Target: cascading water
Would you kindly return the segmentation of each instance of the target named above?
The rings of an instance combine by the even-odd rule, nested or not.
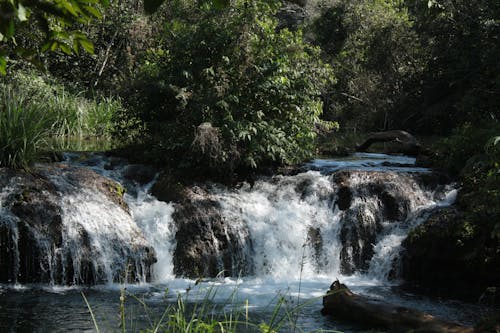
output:
[[[214,276],[221,271],[227,276],[248,276],[281,280],[330,278],[354,275],[373,280],[386,281],[397,276],[396,261],[400,251],[400,244],[410,229],[423,222],[432,210],[452,203],[455,191],[451,186],[437,185],[428,186],[421,176],[430,170],[412,167],[412,158],[360,154],[357,158],[338,161],[316,160],[305,167],[317,171],[306,171],[293,176],[276,176],[259,180],[252,185],[244,183],[237,189],[229,189],[223,186],[206,184],[192,189],[189,199],[181,204],[160,202],[148,192],[154,180],[142,186],[126,177],[130,166],[107,160],[97,155],[80,163],[78,156],[69,154],[67,163],[86,167],[124,184],[128,190],[125,198],[135,222],[147,242],[156,251],[157,263],[152,266],[152,280],[158,282],[170,281],[176,276]],[[63,217],[68,233],[76,233],[74,226],[84,220],[89,235],[109,234],[109,228],[116,229],[117,221],[130,219],[123,210],[116,211],[105,205],[103,196],[78,189],[58,178],[52,180],[64,194]],[[113,272],[107,267],[120,259],[118,254],[105,248],[109,240],[101,239],[92,246],[98,250],[106,272]],[[125,243],[130,235],[138,234],[135,229],[116,230]],[[106,222],[92,223],[99,220],[96,216],[103,217]],[[117,280],[108,275],[104,281]]]
[[[356,292],[371,293],[398,276],[397,262],[403,240],[411,229],[426,220],[432,211],[453,202],[457,191],[451,186],[435,180],[429,170],[415,167],[413,158],[361,154],[342,160],[316,160],[305,166],[303,172],[290,176],[280,175],[242,184],[235,189],[213,184],[199,184],[188,189],[185,198],[178,203],[164,203],[150,194],[150,189],[155,180],[154,172],[135,182],[132,169],[141,171],[141,167],[128,165],[121,161],[96,154],[83,158],[75,154],[67,154],[65,162],[57,169],[42,167],[38,171],[53,185],[39,189],[50,202],[59,204],[61,222],[61,240],[46,242],[46,254],[40,269],[30,268],[29,273],[42,275],[50,272],[51,277],[37,280],[16,280],[21,283],[36,282],[62,284],[74,284],[83,281],[108,284],[104,291],[114,290],[110,282],[122,282],[128,268],[134,266],[129,282],[141,282],[147,298],[156,302],[164,297],[166,288],[172,293],[205,286],[186,278],[211,277],[222,271],[227,279],[208,279],[208,284],[220,287],[217,298],[228,299],[236,287],[241,297],[256,307],[269,305],[279,290],[295,297],[310,298],[321,297],[335,278],[339,278]],[[12,209],[12,195],[20,185],[14,176],[2,189],[0,195],[0,265],[18,265],[16,272],[26,271],[22,248],[27,248],[23,230],[19,228],[19,212]],[[120,183],[127,189],[124,199],[129,208],[130,214],[103,192],[95,191],[95,182],[103,182],[86,173],[80,178],[71,171],[82,169],[95,172]],[[311,321],[304,326],[316,329],[322,325],[319,300],[309,314]],[[454,315],[425,302],[418,302],[412,306],[454,319]],[[15,277],[6,278],[2,270],[0,277],[5,282],[16,282]],[[0,298],[0,307],[10,309]],[[85,277],[85,270],[91,272],[92,278]],[[82,305],[77,295],[77,310]],[[43,237],[39,235],[39,243],[45,243]],[[112,182],[105,186],[117,186]],[[57,288],[50,292],[61,292]]]
[[[149,279],[150,267],[154,261],[154,252],[133,219],[119,203],[114,201],[120,198],[112,193],[119,190],[119,185],[88,170],[64,165],[57,166],[40,166],[33,170],[39,176],[19,172],[10,178],[10,186],[4,186],[0,198],[2,216],[0,220],[1,224],[0,263],[2,267],[2,282],[20,283],[81,284],[109,283],[122,281],[141,282]]]

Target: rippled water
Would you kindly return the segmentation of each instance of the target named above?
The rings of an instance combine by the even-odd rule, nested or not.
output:
[[[233,280],[229,279],[201,283],[195,286],[195,281],[176,279],[167,284],[121,286],[117,285],[97,286],[92,288],[31,286],[17,287],[0,287],[0,332],[95,332],[91,317],[80,292],[85,294],[95,315],[101,332],[119,332],[119,305],[120,289],[126,287],[127,291],[143,300],[148,306],[149,318],[143,306],[129,296],[126,300],[127,331],[134,332],[150,327],[150,320],[158,320],[165,307],[175,303],[178,293],[183,293],[188,305],[201,302],[208,290],[216,292],[215,307],[222,312],[221,305],[225,305],[225,311],[231,311],[227,306],[227,299],[233,299],[232,305],[234,312],[243,312],[247,299],[249,306],[249,321],[255,323],[269,321],[278,297],[283,296],[288,302],[282,307],[292,309],[298,304],[307,303],[298,313],[297,326],[307,333],[318,329],[335,330],[346,332],[365,332],[364,328],[342,323],[321,315],[321,298],[330,283],[326,278],[322,280],[310,281],[280,281],[256,279]],[[344,280],[354,292],[390,301],[396,304],[413,307],[426,312],[465,324],[472,324],[488,310],[477,305],[454,301],[445,301],[420,297],[405,293],[390,286],[381,286],[378,281],[369,281],[355,277],[351,277]],[[298,298],[299,284],[301,293]],[[189,287],[189,296],[185,293]],[[237,295],[233,298],[234,289]],[[286,327],[283,332],[289,331]]]

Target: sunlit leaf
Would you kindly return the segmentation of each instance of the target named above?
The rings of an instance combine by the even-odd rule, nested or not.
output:
[[[51,45],[50,46],[50,50],[53,51],[57,50],[58,46],[59,48],[59,43],[57,41],[53,41]]]
[[[20,3],[18,5],[17,16],[19,20],[19,21],[23,22],[27,20],[27,12],[25,7]]]
[[[77,4],[73,4],[68,1],[61,1],[62,6],[70,13],[74,16],[77,17],[79,12],[81,12],[79,8],[75,5]]]
[[[0,74],[2,75],[6,75],[6,67],[7,63],[5,58],[4,56],[0,56]]]
[[[92,54],[94,53],[94,45],[89,40],[85,39],[78,39],[79,43],[82,48],[89,53]]]
[[[88,6],[83,6],[83,7],[87,13],[88,13],[96,18],[100,19],[102,18],[102,14],[101,13],[96,7]]]
[[[60,46],[60,48],[65,54],[69,55],[73,53],[71,47],[64,43],[60,43],[59,48]]]
[[[73,42],[73,50],[75,54],[79,55],[80,53],[80,45],[77,39],[76,38]]]

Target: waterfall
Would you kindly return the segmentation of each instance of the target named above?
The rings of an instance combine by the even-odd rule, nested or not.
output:
[[[251,271],[256,276],[270,276],[283,279],[313,278],[319,276],[338,276],[356,274],[364,274],[381,281],[386,281],[390,278],[400,251],[401,243],[410,229],[425,221],[426,217],[437,207],[451,204],[455,192],[451,186],[426,189],[417,173],[354,171],[324,175],[317,171],[309,171],[293,176],[279,176],[258,181],[252,186],[247,184],[236,190],[221,188],[212,188],[209,195],[221,206],[221,214],[229,224],[250,235],[250,241],[246,243],[253,248],[246,253],[251,253],[253,264]],[[339,195],[347,185],[353,199],[346,207],[339,207]]]
[[[75,154],[67,154],[65,162],[58,166],[37,166],[37,172],[44,180],[39,182],[26,176],[0,177],[4,184],[0,197],[0,267],[10,266],[9,274],[3,270],[0,279],[4,282],[40,282],[58,284],[107,283],[123,281],[136,282],[166,282],[182,276],[194,278],[215,276],[220,272],[232,277],[245,276],[289,280],[362,276],[381,281],[397,278],[398,259],[402,242],[410,230],[425,220],[433,210],[452,204],[456,193],[452,186],[436,180],[430,170],[415,167],[412,158],[362,154],[342,160],[314,160],[299,173],[291,176],[280,175],[259,179],[252,184],[244,183],[232,188],[208,183],[188,187],[186,200],[176,204],[161,202],[148,192],[158,176],[151,172],[145,176],[143,166],[128,165],[123,161],[96,154],[83,158]],[[106,192],[118,185],[108,179],[120,182],[127,190],[124,198],[127,208]],[[25,223],[27,216],[18,206],[29,207],[31,213],[44,211],[44,218]],[[31,197],[16,201],[25,187],[37,189]],[[132,169],[144,172],[134,180]],[[32,242],[37,250],[32,253],[28,246]]]
[[[39,282],[53,284],[90,284],[120,282],[143,282],[150,279],[150,267],[155,260],[154,251],[143,235],[133,218],[118,201],[120,197],[112,193],[118,189],[119,185],[89,170],[65,165],[52,166],[40,165],[35,168],[32,175],[21,171],[9,171],[16,174],[1,178],[2,182],[8,181],[10,186],[3,186],[0,196],[0,263],[2,267],[1,281],[13,283],[32,283]]]

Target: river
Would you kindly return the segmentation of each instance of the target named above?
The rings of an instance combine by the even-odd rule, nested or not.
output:
[[[304,165],[302,171],[295,175],[263,178],[252,184],[243,183],[233,189],[217,184],[201,184],[202,190],[193,191],[207,200],[217,203],[217,213],[226,223],[223,229],[232,247],[212,265],[226,272],[215,278],[194,279],[180,278],[175,274],[174,257],[177,247],[176,234],[179,229],[173,217],[178,206],[158,200],[149,193],[155,180],[142,185],[124,177],[128,166],[121,161],[112,161],[100,154],[81,155],[68,153],[64,163],[72,166],[89,168],[100,174],[120,182],[127,190],[125,200],[130,208],[132,219],[156,253],[157,261],[153,266],[151,282],[140,276],[136,284],[121,284],[113,281],[114,268],[120,252],[110,250],[116,239],[109,236],[116,224],[108,222],[123,214],[120,210],[84,189],[71,191],[71,195],[63,195],[63,222],[70,231],[76,222],[87,230],[95,253],[91,260],[101,268],[104,282],[92,287],[45,284],[0,284],[0,332],[94,332],[95,328],[82,294],[87,297],[101,332],[119,331],[120,291],[126,289],[126,303],[127,331],[135,332],[148,327],[161,316],[162,310],[182,297],[190,307],[203,301],[208,294],[218,314],[234,312],[248,317],[251,322],[270,321],[276,304],[292,313],[293,323],[301,331],[335,330],[346,332],[363,332],[365,328],[340,323],[321,315],[321,298],[336,278],[347,284],[354,292],[411,307],[464,324],[473,324],[486,309],[478,305],[449,300],[433,299],[410,294],[400,289],[396,266],[401,252],[401,243],[411,229],[424,221],[433,210],[450,205],[455,201],[456,189],[452,184],[430,188],[421,184],[418,177],[431,171],[416,167],[414,158],[376,154],[359,154],[339,159],[318,159]],[[334,180],[342,170],[349,184],[350,196],[349,208],[339,209],[339,182]],[[389,212],[372,188],[382,186],[398,206]],[[71,242],[68,230],[66,245],[69,253],[78,258],[78,242]],[[67,179],[53,179],[60,193],[69,193]],[[121,234],[125,243],[133,232],[127,229]],[[218,243],[221,237],[209,236],[210,243]],[[291,326],[286,324],[281,331],[288,332]],[[75,273],[80,268],[74,259]],[[242,326],[241,331],[253,331]]]

